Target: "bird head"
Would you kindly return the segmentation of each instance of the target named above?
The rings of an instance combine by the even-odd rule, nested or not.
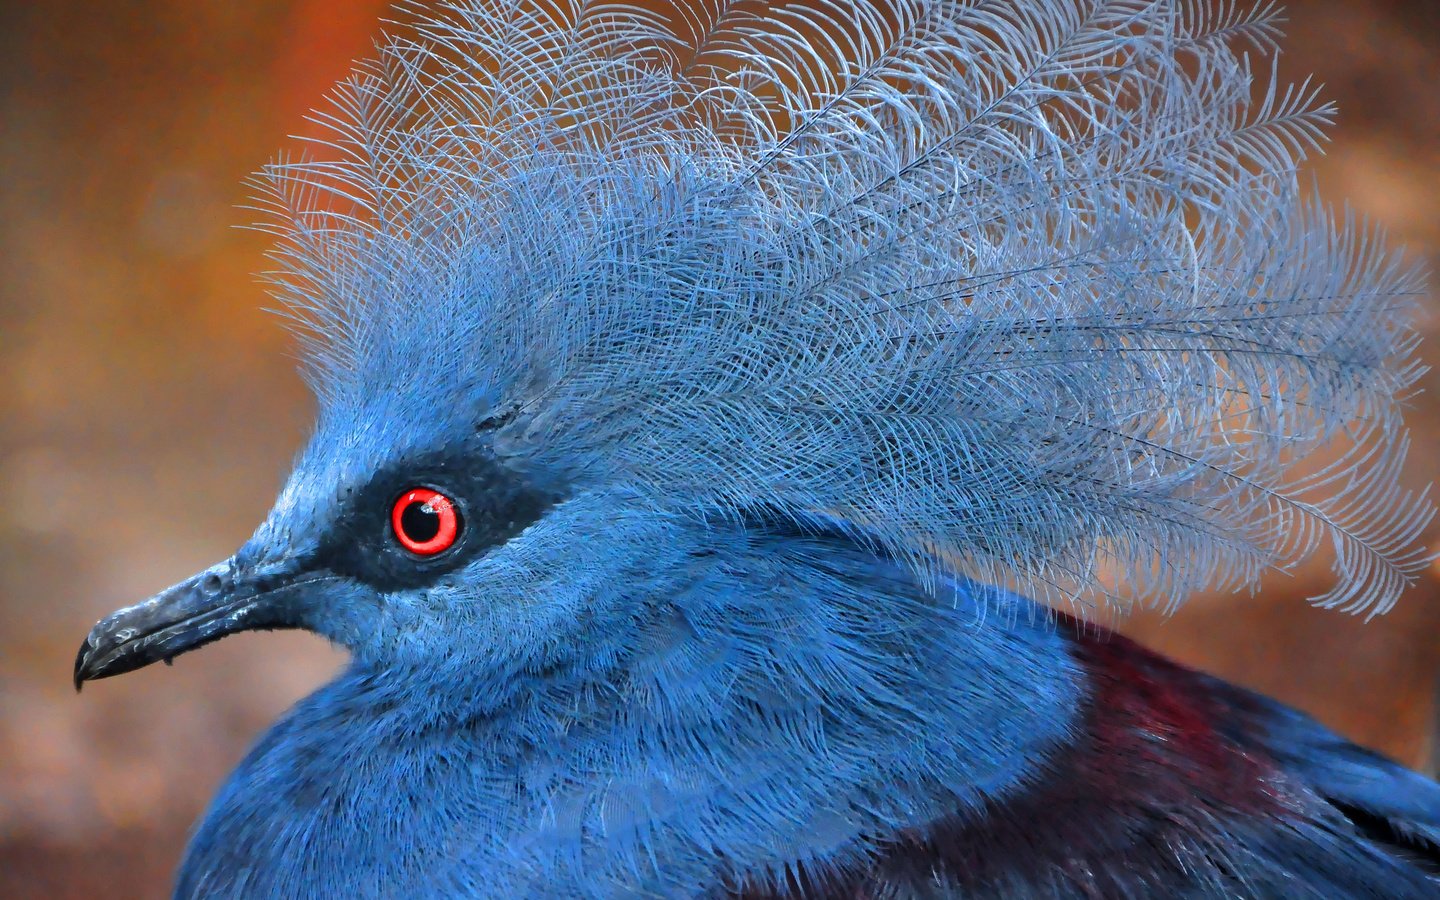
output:
[[[1418,375],[1408,309],[1421,281],[1369,231],[1304,198],[1297,173],[1330,118],[1330,107],[1252,70],[1249,52],[1274,50],[1275,7],[1213,17],[1194,3],[1084,3],[721,4],[713,22],[684,3],[646,12],[611,4],[475,2],[424,12],[339,87],[321,120],[333,130],[317,158],[276,160],[256,177],[257,205],[278,242],[268,279],[296,328],[320,409],[314,434],[266,522],[233,558],[95,626],[77,659],[76,684],[161,660],[243,628],[309,627],[379,666],[438,662],[511,671],[554,653],[608,653],[604,623],[670,585],[673,547],[719,545],[761,522],[835,531],[904,568],[937,597],[951,572],[1057,601],[1093,598],[1174,603],[1200,587],[1244,587],[1332,542],[1338,583],[1319,603],[1353,609],[1385,608],[1426,563],[1417,541],[1432,507],[1395,486],[1406,444],[1398,399]],[[1337,437],[1342,442],[1329,469],[1296,464]]]
[[[386,392],[344,420],[331,419],[318,429],[264,523],[233,557],[99,624],[83,648],[76,681],[118,674],[166,658],[246,628],[304,628],[320,633],[363,659],[403,658],[407,647],[434,643],[438,634],[473,632],[484,597],[483,585],[501,580],[485,572],[498,563],[486,557],[532,524],[564,497],[561,486],[544,484],[505,464],[494,452],[492,431],[469,420],[455,421]]]
[[[75,684],[132,670],[246,629],[305,628],[329,638],[365,662],[392,668],[434,665],[438,647],[455,667],[491,675],[550,664],[628,586],[603,584],[623,564],[656,557],[652,543],[680,507],[639,469],[658,464],[652,424],[605,410],[609,400],[647,379],[664,377],[665,356],[675,354],[664,310],[683,308],[701,290],[720,303],[720,280],[765,252],[762,242],[741,240],[738,223],[655,174],[654,157],[630,166],[546,152],[495,184],[510,212],[502,227],[464,238],[438,270],[428,257],[441,234],[353,243],[353,234],[323,250],[345,283],[320,288],[351,307],[309,308],[317,318],[298,325],[312,353],[307,371],[321,404],[314,431],[267,518],[235,556],[97,624],[76,658]],[[694,219],[672,229],[664,246],[642,259],[627,245],[686,215],[680,203],[699,207]],[[593,358],[595,370],[552,377],[558,354]],[[609,459],[593,451],[595,430],[624,428]],[[676,286],[669,277],[703,259],[722,268]],[[628,352],[609,361],[593,355],[597,338],[630,345]],[[605,337],[608,321],[628,305],[634,310],[621,330]],[[597,232],[614,231],[609,244],[592,245]],[[277,166],[271,177],[293,178],[287,166]],[[696,469],[677,459],[675,474]],[[389,309],[370,305],[383,295]],[[695,354],[715,353],[697,342]]]

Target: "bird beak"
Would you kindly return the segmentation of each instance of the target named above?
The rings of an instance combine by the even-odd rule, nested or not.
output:
[[[287,590],[298,585],[294,576],[268,573],[264,576],[238,577],[233,562],[228,560],[175,585],[138,604],[117,611],[97,623],[79,649],[74,670],[74,683],[78,692],[84,682],[126,673],[161,660],[169,662],[173,657],[242,630],[295,627],[286,609]]]

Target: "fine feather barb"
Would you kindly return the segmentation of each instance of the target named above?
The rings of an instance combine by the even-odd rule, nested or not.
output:
[[[515,411],[496,432],[497,447],[519,468],[710,522],[782,515],[798,523],[840,520],[937,587],[949,570],[1053,600],[1177,603],[1201,587],[1242,588],[1331,544],[1336,584],[1315,602],[1353,611],[1384,611],[1428,562],[1419,540],[1434,506],[1400,486],[1407,445],[1399,402],[1420,375],[1409,311],[1424,282],[1366,225],[1333,214],[1299,188],[1299,165],[1320,147],[1334,111],[1310,84],[1284,85],[1272,66],[1283,15],[1275,4],[1193,0],[941,0],[658,3],[642,7],[577,0],[460,0],[402,6],[395,32],[314,117],[329,133],[304,159],[279,159],[256,177],[256,205],[279,240],[269,281],[298,327],[324,415],[337,416],[380,392],[453,386],[452,415],[480,422],[496,408]]]

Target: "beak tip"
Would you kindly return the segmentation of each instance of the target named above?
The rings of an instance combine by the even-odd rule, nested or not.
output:
[[[87,677],[86,667],[88,652],[91,648],[88,638],[81,645],[76,657],[73,672],[73,682],[76,692],[80,692]]]

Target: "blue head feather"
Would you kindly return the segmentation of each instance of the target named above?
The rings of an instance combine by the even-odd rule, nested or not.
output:
[[[496,445],[510,464],[580,491],[625,490],[638,503],[707,520],[745,518],[753,509],[854,523],[933,587],[945,568],[1047,598],[1180,601],[1198,587],[1240,588],[1333,542],[1337,582],[1318,602],[1354,610],[1387,608],[1427,559],[1416,541],[1432,507],[1392,488],[1407,447],[1397,399],[1418,377],[1408,310],[1421,282],[1369,229],[1336,217],[1298,188],[1297,167],[1318,145],[1333,108],[1253,67],[1245,50],[1273,53],[1278,11],[1165,0],[766,5],[730,2],[649,10],[606,4],[494,1],[416,10],[417,22],[339,88],[322,121],[333,128],[324,162],[277,162],[257,179],[280,241],[277,293],[301,324],[323,408],[318,445],[332,444],[330,419],[377,421],[353,408],[385,394],[384,418],[445,417],[458,432],[505,411]],[[1321,473],[1296,463],[1339,438],[1340,457]]]

